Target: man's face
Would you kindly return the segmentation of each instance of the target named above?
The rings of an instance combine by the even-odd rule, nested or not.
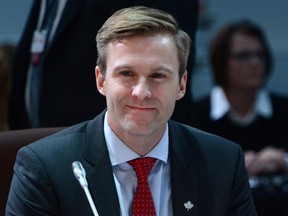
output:
[[[172,38],[166,35],[155,35],[153,36],[136,36],[127,38],[120,41],[113,41],[108,45],[107,60],[107,68],[105,77],[104,78],[97,66],[95,71],[98,90],[106,97],[108,110],[108,120],[111,127],[120,138],[130,136],[138,137],[158,135],[163,133],[166,123],[173,113],[175,102],[184,96],[186,87],[187,71],[184,75],[179,83],[179,64],[177,56],[177,50]]]

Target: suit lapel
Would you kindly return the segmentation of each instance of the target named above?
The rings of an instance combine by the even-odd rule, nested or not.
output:
[[[211,203],[209,193],[211,192],[209,176],[207,174],[207,170],[204,159],[197,140],[192,134],[183,133],[183,128],[181,128],[176,124],[170,121],[169,124],[169,153],[171,168],[172,201],[173,203],[173,215],[193,216],[200,215],[211,215],[211,208],[205,204]],[[186,138],[188,134],[190,137]]]
[[[86,168],[86,173],[87,179],[92,196],[99,214],[100,215],[109,215],[113,216],[120,215],[120,210],[118,198],[113,176],[112,168],[104,136],[103,127],[104,115],[103,113],[95,119],[90,122],[87,129],[86,150],[85,157],[87,161]]]

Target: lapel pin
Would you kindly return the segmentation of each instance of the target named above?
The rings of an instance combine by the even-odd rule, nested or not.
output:
[[[184,206],[186,209],[188,211],[194,207],[194,205],[195,204],[191,203],[191,201],[187,201],[185,204],[184,202]]]

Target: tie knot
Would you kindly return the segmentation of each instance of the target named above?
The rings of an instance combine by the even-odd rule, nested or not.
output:
[[[145,158],[140,158],[132,160],[128,162],[133,168],[136,174],[138,181],[139,182],[143,181],[147,181],[148,177],[149,174],[157,159],[149,157],[143,157]]]

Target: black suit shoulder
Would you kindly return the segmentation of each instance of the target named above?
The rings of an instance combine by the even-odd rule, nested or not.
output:
[[[185,169],[188,172],[192,172],[194,177],[196,175],[201,181],[197,186],[199,191],[206,191],[206,194],[211,194],[207,197],[212,197],[216,199],[215,205],[219,208],[229,201],[229,207],[224,207],[233,209],[240,206],[239,200],[233,198],[237,197],[251,206],[251,212],[253,212],[252,201],[248,180],[248,174],[245,167],[243,151],[239,145],[231,141],[216,135],[188,126],[170,121],[169,128],[169,143],[170,148],[169,153],[171,161],[171,170]],[[246,211],[244,206],[243,204],[243,211]],[[246,216],[251,214],[242,214]],[[178,167],[174,165],[178,163]]]
[[[236,152],[241,151],[241,147],[236,143],[232,141],[222,137],[202,130],[192,126],[187,125],[170,120],[169,123],[170,123],[171,137],[170,137],[173,141],[174,137],[177,141],[177,145],[187,145],[191,147],[191,148],[196,145],[201,152],[212,153],[213,157],[216,155],[217,157],[222,154],[231,155],[232,152]]]
[[[277,115],[282,116],[282,119],[285,115],[287,118],[288,114],[288,111],[287,113],[288,107],[288,97],[284,95],[271,92],[270,95],[273,107],[274,114]]]
[[[200,129],[203,129],[202,125],[206,125],[210,120],[210,103],[210,95],[206,95],[202,97],[194,102],[194,108],[193,117],[192,126],[196,127]]]

